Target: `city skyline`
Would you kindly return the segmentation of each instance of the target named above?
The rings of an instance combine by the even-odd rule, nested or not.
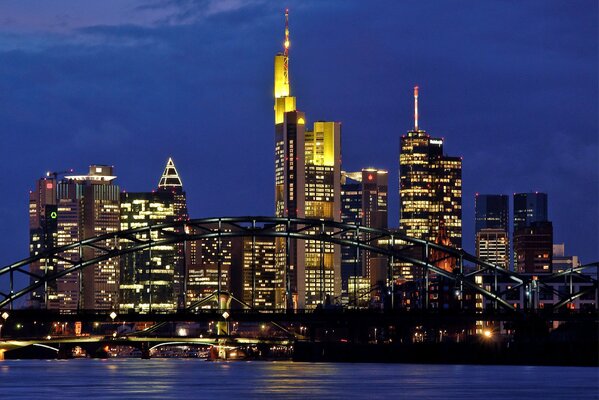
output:
[[[27,254],[27,211],[23,188],[30,191],[35,180],[46,170],[73,168],[80,172],[91,163],[111,164],[116,167],[119,186],[129,191],[146,191],[155,185],[155,170],[161,170],[166,158],[172,155],[186,183],[191,217],[222,215],[272,215],[272,99],[268,92],[271,67],[262,68],[280,48],[281,34],[280,11],[263,6],[268,12],[268,32],[259,31],[270,36],[264,45],[257,46],[259,53],[238,55],[236,60],[243,66],[252,65],[248,72],[260,65],[259,89],[245,92],[238,125],[220,113],[221,128],[213,125],[220,133],[231,132],[233,140],[224,142],[206,137],[210,134],[210,128],[205,131],[191,104],[185,104],[189,113],[186,118],[174,109],[166,109],[165,120],[152,129],[147,141],[140,143],[147,125],[131,128],[125,123],[126,103],[109,106],[98,99],[99,106],[108,108],[93,118],[96,130],[81,131],[74,122],[71,129],[59,134],[51,132],[61,126],[42,112],[40,116],[46,123],[50,135],[46,143],[26,140],[25,146],[32,148],[33,157],[14,171],[9,168],[15,183],[5,195],[7,200],[0,202],[0,209],[8,224],[18,234],[8,235],[6,226],[0,231],[11,243],[2,245],[6,264]],[[553,177],[532,173],[528,179],[521,178],[522,172],[513,172],[491,184],[492,169],[498,168],[498,161],[482,149],[470,147],[467,142],[472,139],[472,133],[462,131],[452,113],[468,112],[463,99],[451,112],[443,111],[455,105],[447,103],[447,81],[439,84],[439,76],[415,72],[411,78],[396,77],[397,82],[391,83],[399,91],[393,95],[399,105],[392,115],[374,106],[381,114],[369,114],[368,109],[356,116],[350,111],[353,106],[360,106],[360,98],[366,92],[366,107],[371,102],[379,104],[369,98],[381,89],[362,87],[363,93],[353,92],[345,96],[351,98],[336,108],[319,97],[320,92],[344,87],[356,83],[349,72],[343,70],[344,63],[336,64],[337,68],[323,66],[318,72],[312,69],[309,60],[331,46],[318,45],[307,31],[309,26],[320,33],[328,12],[317,7],[297,7],[297,12],[293,11],[294,40],[291,73],[295,93],[301,100],[300,108],[310,117],[308,123],[325,118],[342,121],[344,133],[343,148],[343,169],[352,170],[373,166],[389,170],[389,219],[391,228],[396,225],[398,204],[397,191],[397,159],[399,152],[399,138],[411,128],[411,87],[418,83],[421,88],[420,108],[422,128],[447,139],[447,153],[464,155],[463,244],[465,249],[473,254],[474,220],[474,192],[506,194],[536,190],[548,193],[556,243],[565,242],[569,253],[579,255],[583,262],[591,262],[597,258],[597,227],[581,227],[572,215],[589,220],[580,214],[585,212],[596,215],[596,204],[589,201],[596,197],[590,191],[594,190],[593,152],[587,164],[565,166],[582,182],[589,179],[590,184],[573,190],[568,173],[554,184]],[[18,78],[15,83],[7,78],[14,76],[14,65],[22,56],[39,57],[46,52],[36,53],[17,41],[9,54],[7,70],[0,74],[0,82],[19,86]],[[252,7],[248,6],[235,10],[223,11],[196,23],[199,30],[203,24],[219,23],[218,18],[229,20],[250,13]],[[542,152],[538,157],[555,157],[557,162],[548,169],[560,175],[563,161],[561,151],[573,151],[564,146],[554,146],[547,152]],[[19,121],[19,116],[7,115],[10,108],[4,107],[8,128],[12,125],[23,129],[26,138],[32,122]],[[234,73],[228,70],[236,84],[247,89],[247,85],[258,84],[252,74]],[[227,196],[210,199],[210,174],[225,184],[221,186]],[[65,114],[85,125],[81,119],[87,106],[85,103],[75,108],[72,104]],[[494,151],[498,159],[503,160],[507,150],[488,138],[487,148]],[[147,114],[158,104],[144,98],[144,107],[134,108],[134,113]],[[521,155],[518,159],[511,159],[514,167],[531,168],[522,158],[531,157],[530,165],[535,163],[535,156]],[[167,118],[176,126],[183,127],[183,134],[179,138],[165,126]],[[587,151],[591,151],[597,139],[581,133],[577,128],[578,140],[589,139]],[[17,138],[11,137],[8,141],[8,151],[18,151],[21,147]],[[247,157],[229,146],[231,142],[239,143],[252,157]],[[68,70],[55,65],[54,76],[69,77]],[[587,116],[576,123],[592,127],[587,131],[592,132],[594,123]],[[205,96],[200,86],[193,85],[197,89],[183,96]],[[167,85],[173,93],[185,93],[187,89],[182,87],[176,90],[163,81],[156,86]],[[523,148],[529,152],[541,150],[534,142]],[[255,203],[241,202],[251,193],[257,195]],[[10,93],[5,90],[1,97],[5,105],[11,101]],[[495,106],[506,104],[489,102],[487,112],[498,111]],[[378,121],[367,130],[360,118],[371,123],[373,118]],[[96,80],[103,70],[99,68],[87,78]],[[328,37],[337,42],[343,35],[332,32]],[[572,209],[564,207],[577,200],[583,204]],[[541,131],[546,122],[537,122],[532,129]],[[46,86],[50,100],[59,94]],[[261,114],[250,123],[242,122],[253,114]],[[218,105],[225,110],[228,99],[223,97]],[[532,112],[536,103],[531,103],[523,109]],[[511,127],[508,120],[500,123],[502,129]],[[383,134],[377,124],[390,126]],[[174,77],[175,87],[186,81]],[[140,149],[139,153],[129,151],[133,144]],[[245,136],[253,137],[256,143],[247,143]],[[34,107],[24,108],[29,112],[42,111]],[[107,46],[117,52],[121,50],[115,44]],[[11,160],[5,149],[3,160]],[[112,30],[104,25],[104,35]],[[568,155],[566,163],[576,161]],[[16,94],[17,103],[25,100]],[[80,141],[89,139],[90,147]],[[261,61],[252,64],[252,56]],[[314,15],[324,20],[315,22]],[[207,118],[210,111],[199,115]],[[152,85],[143,89],[152,92]],[[45,153],[46,161],[38,160]],[[550,118],[545,113],[535,115]],[[199,60],[194,59],[185,69]],[[244,163],[248,164],[243,169],[238,166]],[[194,146],[186,146],[188,139]],[[59,43],[61,38],[51,37]],[[251,93],[262,94],[254,98]],[[224,154],[216,158],[219,151]],[[75,45],[62,43],[67,47]],[[150,70],[149,75],[158,72]],[[565,139],[556,133],[558,139]],[[21,37],[13,32],[13,37]],[[4,41],[5,50],[8,42]]]

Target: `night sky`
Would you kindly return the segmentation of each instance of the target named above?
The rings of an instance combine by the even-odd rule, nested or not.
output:
[[[28,192],[45,171],[71,168],[84,173],[90,163],[114,165],[119,185],[128,191],[151,191],[157,184],[167,158],[172,155],[182,177],[192,217],[252,215],[274,215],[273,55],[282,48],[285,6],[290,8],[290,72],[293,95],[309,120],[341,120],[343,170],[373,166],[390,170],[389,226],[398,226],[398,169],[399,137],[413,127],[412,86],[420,85],[420,126],[433,136],[445,138],[446,154],[463,157],[463,247],[474,252],[474,192],[511,194],[515,192],[544,191],[549,195],[549,217],[553,221],[555,242],[566,242],[566,253],[580,256],[584,263],[599,260],[598,65],[598,1],[327,1],[155,0],[51,1],[16,0],[0,2],[0,163],[5,176],[0,203],[0,265],[28,256]]]

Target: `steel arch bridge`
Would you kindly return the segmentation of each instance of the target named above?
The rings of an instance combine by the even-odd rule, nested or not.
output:
[[[367,251],[388,258],[387,269],[387,285],[393,286],[393,267],[395,262],[404,262],[423,269],[428,288],[428,274],[435,274],[451,281],[460,289],[467,288],[508,310],[517,311],[515,307],[503,298],[506,293],[499,290],[496,283],[499,275],[512,282],[511,291],[532,285],[544,285],[543,279],[533,278],[512,272],[480,259],[462,250],[403,235],[384,229],[378,229],[326,220],[253,216],[247,217],[222,217],[195,219],[143,227],[110,233],[64,245],[10,264],[0,269],[0,281],[8,277],[9,292],[0,292],[0,308],[12,307],[14,301],[49,283],[67,275],[80,271],[99,262],[131,253],[143,251],[155,247],[205,239],[215,239],[220,242],[223,238],[246,237],[271,237],[284,239],[288,250],[291,240],[310,240],[352,247],[360,251]],[[26,269],[30,264],[43,259],[55,259],[63,261],[68,268],[43,275],[33,273]],[[597,293],[597,280],[589,278],[591,285],[584,290],[562,296],[558,306],[562,306],[593,290]],[[482,274],[495,274],[495,287],[489,291],[474,279]],[[599,262],[586,265],[557,274],[549,275],[546,279],[564,276],[580,275],[583,269],[599,266]],[[290,298],[291,291],[289,275],[289,250],[286,254],[285,288],[286,298]],[[16,288],[15,274],[27,275],[29,283]],[[456,267],[451,271],[438,267],[437,263],[450,259]],[[87,259],[83,258],[83,248],[93,248],[97,256]],[[61,256],[66,252],[77,250],[79,255],[75,260]],[[219,254],[219,273],[222,260]],[[387,244],[379,246],[379,240]],[[465,265],[471,266],[465,271]]]

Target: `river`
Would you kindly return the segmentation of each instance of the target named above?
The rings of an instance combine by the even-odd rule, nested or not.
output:
[[[296,398],[309,399],[345,399],[349,398],[466,399],[599,399],[599,368],[587,367],[497,366],[457,365],[315,363],[271,362],[211,362],[194,359],[73,359],[69,360],[0,360],[0,396],[4,399],[18,398],[27,399],[82,398],[160,399],[165,398],[193,399],[198,398],[217,399],[221,398],[260,399]]]

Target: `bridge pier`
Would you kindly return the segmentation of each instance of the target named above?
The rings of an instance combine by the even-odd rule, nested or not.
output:
[[[73,350],[71,346],[64,344],[60,344],[58,348],[57,357],[57,359],[62,359],[60,360],[67,359],[72,359],[73,357]]]
[[[141,353],[141,358],[144,359],[149,359],[151,358],[150,353],[150,347],[149,342],[142,342],[141,345],[140,349]]]

